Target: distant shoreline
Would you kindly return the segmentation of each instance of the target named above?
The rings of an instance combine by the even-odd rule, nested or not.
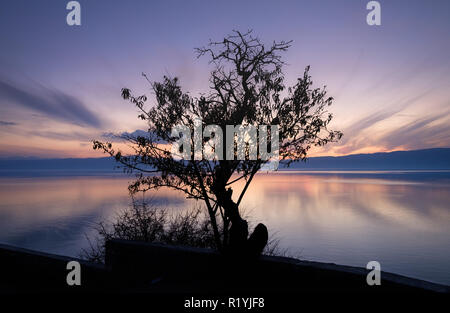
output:
[[[284,168],[276,171],[259,172],[258,175],[316,175],[372,177],[386,177],[401,176],[406,178],[406,176],[421,176],[416,178],[420,179],[427,178],[439,178],[438,176],[450,179],[450,169],[365,169],[312,169]],[[5,178],[33,178],[56,177],[98,177],[125,178],[135,179],[135,173],[125,173],[119,169],[115,170],[86,170],[78,169],[74,170],[58,169],[26,169],[22,170],[14,169],[0,169],[0,179]]]
[[[443,171],[450,170],[450,148],[435,148],[431,149],[404,151],[399,151],[384,153],[362,154],[358,154],[334,157],[313,157],[309,158],[304,162],[292,162],[289,167],[286,167],[286,161],[282,161],[278,167],[279,171],[367,171]],[[103,157],[99,158],[32,159],[26,158],[0,158],[0,176],[9,176],[13,173],[20,175],[25,172],[47,172],[45,175],[52,173],[59,176],[61,171],[69,175],[79,175],[80,172],[86,173],[84,176],[94,173],[123,174],[123,170],[118,165],[112,157]]]

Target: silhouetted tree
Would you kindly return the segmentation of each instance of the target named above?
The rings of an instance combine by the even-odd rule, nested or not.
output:
[[[224,151],[221,160],[194,160],[194,152],[190,151],[191,158],[183,160],[173,155],[167,145],[175,142],[178,138],[172,137],[172,129],[178,125],[187,125],[193,131],[197,119],[201,119],[202,127],[213,124],[220,126],[226,143],[226,125],[279,125],[279,159],[288,163],[306,159],[308,151],[312,146],[321,146],[341,138],[342,132],[327,130],[333,115],[325,110],[333,101],[333,97],[328,97],[325,88],[313,88],[308,66],[293,87],[286,88],[282,71],[283,62],[280,55],[290,47],[291,41],[275,42],[267,47],[249,31],[245,33],[235,31],[220,42],[210,42],[208,46],[196,49],[198,56],[209,56],[213,68],[210,78],[210,93],[195,98],[182,91],[177,78],[164,77],[163,82],[152,82],[143,74],[151,86],[156,98],[156,104],[148,109],[144,107],[147,96],[133,96],[129,88],[122,88],[122,97],[132,102],[140,111],[139,118],[148,122],[148,136],[125,136],[135,152],[127,155],[108,142],[94,141],[94,149],[100,149],[112,156],[127,169],[138,173],[136,181],[129,186],[131,192],[167,187],[184,192],[187,197],[204,201],[211,223],[217,248],[223,252],[231,246],[242,248],[248,236],[247,223],[240,217],[239,206],[254,176],[267,161],[259,157],[255,161],[247,157],[243,160],[227,160]],[[236,199],[232,199],[232,185],[241,180],[245,182]],[[267,238],[267,231],[263,225],[256,228],[260,233],[252,237],[253,242],[258,238]],[[219,220],[223,223],[218,227]]]

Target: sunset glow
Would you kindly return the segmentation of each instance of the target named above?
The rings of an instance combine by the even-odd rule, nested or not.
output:
[[[170,3],[159,1],[135,1],[131,4],[120,1],[88,1],[83,4],[84,24],[76,29],[65,25],[65,6],[51,2],[7,1],[0,11],[0,33],[5,49],[0,50],[0,157],[101,157],[102,153],[92,150],[91,139],[105,140],[104,133],[146,130],[146,124],[138,120],[136,108],[119,98],[121,87],[129,87],[137,94],[147,94],[151,106],[155,102],[147,82],[140,74],[145,71],[152,80],[161,80],[163,75],[178,76],[184,89],[194,97],[208,90],[208,77],[211,66],[203,59],[196,59],[193,49],[207,43],[209,39],[219,39],[237,27],[250,28],[266,43],[282,39],[293,39],[293,45],[284,56],[287,85],[293,85],[307,65],[311,65],[311,74],[316,87],[325,85],[335,100],[329,110],[335,115],[331,127],[344,131],[344,137],[339,143],[312,149],[310,156],[381,152],[450,146],[450,42],[448,38],[450,4],[446,1],[434,2],[432,8],[426,1],[397,1],[384,3],[383,24],[375,29],[365,25],[365,3],[359,1],[329,2],[324,3],[294,1],[271,10],[271,1],[239,3],[240,10],[234,10],[232,5],[225,6],[197,1],[176,4],[177,10],[173,13]],[[215,16],[218,5],[223,17]]]

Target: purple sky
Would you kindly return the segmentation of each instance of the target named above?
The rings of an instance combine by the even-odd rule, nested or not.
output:
[[[245,31],[251,28],[266,44],[276,40],[294,40],[291,49],[285,54],[287,83],[292,86],[307,65],[311,65],[311,75],[317,87],[326,84],[330,94],[336,99],[330,110],[334,113],[333,128],[343,130],[345,135],[341,142],[315,151],[316,156],[450,146],[450,1],[425,1],[397,0],[381,1],[382,26],[368,26],[366,22],[366,0],[331,1],[208,1],[80,0],[82,26],[66,25],[66,1],[47,1],[3,0],[0,6],[0,157],[12,156],[66,157],[103,156],[91,148],[90,139],[100,139],[104,133],[146,129],[146,125],[139,121],[134,107],[120,98],[120,88],[128,87],[138,94],[147,93],[150,105],[155,102],[140,72],[146,72],[152,80],[159,80],[165,75],[178,76],[185,90],[195,95],[208,89],[209,66],[206,59],[196,59],[193,48],[205,45],[211,39],[220,40],[234,29]]]

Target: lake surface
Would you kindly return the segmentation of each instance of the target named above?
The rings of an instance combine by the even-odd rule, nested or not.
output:
[[[281,246],[288,249],[290,255],[303,259],[365,267],[368,262],[374,260],[380,262],[382,270],[450,285],[450,172],[402,171],[362,171],[356,172],[334,171],[283,171],[267,174],[257,174],[241,205],[252,223],[262,222],[268,226],[270,232],[281,240]],[[132,178],[119,175],[98,176],[0,177],[0,242],[42,251],[78,257],[81,248],[87,246],[86,236],[93,236],[93,224],[106,219],[112,221],[116,213],[130,204],[127,187]],[[187,200],[178,192],[162,190],[152,195],[159,205],[177,210],[182,210],[193,205],[193,200]]]

